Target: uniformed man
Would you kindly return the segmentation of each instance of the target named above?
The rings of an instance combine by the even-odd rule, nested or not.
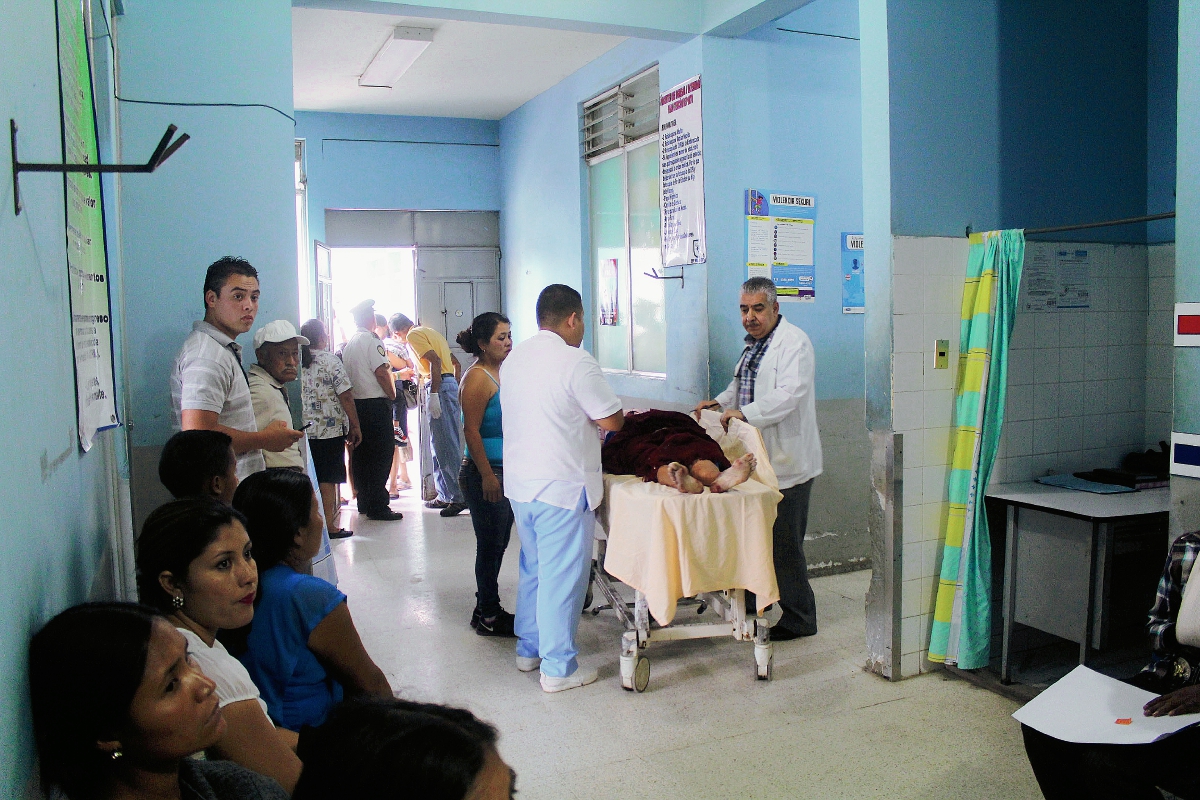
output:
[[[373,300],[365,300],[351,309],[357,329],[344,348],[342,358],[352,384],[352,394],[359,419],[362,439],[351,456],[351,468],[357,495],[358,511],[369,519],[387,521],[402,519],[402,513],[389,509],[389,496],[386,485],[394,452],[394,440],[391,403],[395,398],[395,390],[384,345],[373,331],[375,320]]]

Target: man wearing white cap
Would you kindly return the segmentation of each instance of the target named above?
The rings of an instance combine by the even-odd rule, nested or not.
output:
[[[298,333],[288,320],[277,320],[266,324],[255,333],[253,342],[257,363],[249,369],[248,382],[257,425],[260,430],[265,429],[271,422],[281,421],[290,428],[292,419],[286,385],[299,377],[299,346],[309,344],[309,340]],[[307,466],[298,441],[285,449],[277,452],[265,451],[263,455],[268,468],[283,467],[303,472]]]

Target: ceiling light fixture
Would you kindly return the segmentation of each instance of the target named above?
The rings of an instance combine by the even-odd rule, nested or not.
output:
[[[398,82],[401,77],[432,42],[434,30],[430,29],[398,26],[375,55],[357,82],[360,87],[391,88]]]

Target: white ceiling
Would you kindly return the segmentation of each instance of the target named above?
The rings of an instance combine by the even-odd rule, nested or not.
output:
[[[293,8],[293,63],[294,103],[297,110],[494,119],[502,117],[625,40],[619,36],[528,27],[318,9]],[[359,76],[396,25],[435,29],[432,43],[392,89],[358,87]]]

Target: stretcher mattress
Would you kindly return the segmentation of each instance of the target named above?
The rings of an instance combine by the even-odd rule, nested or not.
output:
[[[758,429],[739,420],[732,420],[728,434],[720,428],[718,413],[706,411],[699,422],[732,460],[752,451],[759,463],[751,479],[725,493],[683,494],[675,489],[627,475],[605,475],[605,500],[598,517],[607,534],[605,572],[645,594],[650,614],[663,626],[673,621],[678,600],[704,592],[738,588],[754,591],[760,609],[780,599],[772,559],[772,531],[781,494]]]

